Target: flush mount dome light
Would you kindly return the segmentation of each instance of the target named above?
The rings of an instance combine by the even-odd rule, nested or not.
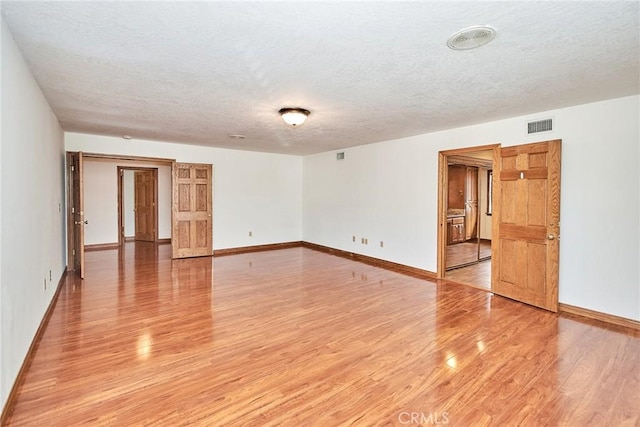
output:
[[[310,113],[308,110],[300,108],[283,108],[279,110],[279,113],[286,124],[295,127],[302,125],[306,120]]]
[[[496,30],[489,26],[481,25],[483,26],[474,26],[463,29],[457,32],[450,37],[447,42],[448,47],[454,50],[467,50],[477,48],[491,42],[496,36]]]

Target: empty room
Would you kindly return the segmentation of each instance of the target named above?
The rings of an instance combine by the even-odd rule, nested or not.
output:
[[[0,283],[0,396],[3,426],[177,426],[411,426],[446,425],[601,426],[640,425],[640,7],[638,1],[377,2],[167,1],[129,2],[1,1]]]

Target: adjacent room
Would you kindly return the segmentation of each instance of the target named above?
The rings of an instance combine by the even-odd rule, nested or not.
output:
[[[640,425],[640,4],[636,2],[431,2],[89,2],[1,0],[0,283],[0,396],[3,426],[82,425],[325,426],[408,425]]]

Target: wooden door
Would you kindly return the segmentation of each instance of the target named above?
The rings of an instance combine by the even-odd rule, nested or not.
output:
[[[68,268],[74,271],[82,278],[84,278],[84,227],[87,222],[84,218],[83,185],[83,152],[69,152],[67,155],[68,179],[68,246],[69,244],[68,254],[69,264]]]
[[[151,170],[136,170],[134,173],[134,206],[135,228],[135,240],[142,241],[156,241],[157,235],[157,169]]]
[[[557,312],[558,302],[560,188],[561,140],[555,140],[500,149],[500,154],[494,158],[493,181],[494,185],[493,202],[494,209],[493,216],[492,291],[497,294],[552,311]]]
[[[172,227],[172,248],[173,258],[181,258],[212,255],[212,164],[198,164],[174,163],[172,168],[173,176]]]

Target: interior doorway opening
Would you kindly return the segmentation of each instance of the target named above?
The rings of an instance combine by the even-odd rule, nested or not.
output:
[[[158,227],[158,168],[148,167],[118,166],[118,228],[119,232],[118,241],[119,246],[128,241],[137,241],[158,242]]]
[[[491,290],[492,220],[492,179],[494,152],[500,148],[499,144],[490,146],[472,147],[441,152],[439,168],[440,176],[439,201],[438,278],[444,278],[476,287]]]

